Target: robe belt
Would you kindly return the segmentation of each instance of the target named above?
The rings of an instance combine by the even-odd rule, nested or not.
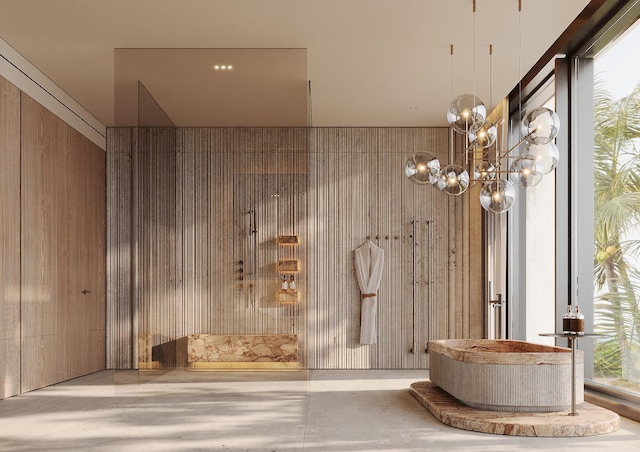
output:
[[[375,297],[376,295],[376,293],[364,293],[360,296],[362,296],[362,298],[366,298]]]

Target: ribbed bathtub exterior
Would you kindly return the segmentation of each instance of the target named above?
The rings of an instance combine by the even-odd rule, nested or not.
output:
[[[570,349],[564,349],[567,359],[562,363],[546,361],[540,352],[541,359],[536,362],[523,363],[514,355],[512,364],[494,363],[487,352],[486,362],[481,362],[483,352],[474,352],[474,363],[458,360],[448,354],[430,349],[430,358],[431,362],[429,376],[431,381],[460,401],[472,407],[485,410],[523,412],[549,412],[567,410],[571,405],[571,372]],[[576,351],[576,403],[582,403],[584,399],[584,375],[583,352]],[[502,362],[509,359],[509,353],[504,353]]]

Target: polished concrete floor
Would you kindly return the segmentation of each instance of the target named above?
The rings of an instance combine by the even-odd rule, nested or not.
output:
[[[607,435],[577,438],[535,438],[513,437],[463,431],[441,424],[409,394],[409,384],[428,378],[425,371],[301,371],[267,372],[104,371],[19,396],[0,401],[0,451],[204,451],[208,450],[247,451],[515,451],[561,450],[566,451],[640,451],[640,423],[623,418],[619,431]]]

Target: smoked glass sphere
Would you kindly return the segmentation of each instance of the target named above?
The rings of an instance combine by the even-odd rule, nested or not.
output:
[[[469,139],[470,143],[477,147],[485,149],[490,147],[496,142],[497,136],[497,125],[486,124],[480,128],[476,131],[469,131]]]
[[[447,112],[447,120],[450,126],[452,126],[457,133],[466,133],[476,131],[482,127],[486,120],[486,108],[482,101],[476,96],[469,94],[464,94],[453,99],[449,105]]]
[[[491,162],[482,160],[476,163],[474,169],[474,175],[476,180],[484,181],[496,179],[496,169],[495,165]]]
[[[533,144],[545,144],[549,143],[555,139],[559,131],[560,123],[558,116],[554,111],[545,107],[539,107],[529,112],[522,118],[521,125],[522,134],[527,141]]]
[[[496,214],[500,214],[508,211],[514,204],[516,197],[516,190],[514,186],[510,181],[503,179],[498,179],[491,181],[485,182],[480,192],[480,202],[483,208],[489,212]]]
[[[549,143],[545,144],[528,144],[524,150],[523,154],[531,155],[536,158],[539,168],[543,175],[546,175],[555,169],[560,158],[560,153],[557,147],[554,143]]]
[[[440,171],[440,162],[433,154],[427,153],[423,153],[419,154],[416,154],[406,160],[404,168],[405,174],[409,179],[409,180],[417,184],[422,185],[430,183],[433,184],[437,181],[437,177]]]
[[[516,186],[522,188],[527,188],[535,186],[542,180],[543,174],[535,157],[529,154],[525,154],[515,158],[510,167],[511,179]]]
[[[438,188],[449,195],[460,195],[465,192],[469,185],[470,180],[468,172],[464,167],[457,165],[448,165],[443,168],[438,180]]]

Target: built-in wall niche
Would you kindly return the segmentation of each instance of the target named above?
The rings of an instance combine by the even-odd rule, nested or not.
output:
[[[279,259],[278,262],[278,272],[282,274],[287,274],[298,273],[300,270],[300,264],[298,260],[294,259]]]
[[[300,237],[296,235],[282,235],[277,238],[277,243],[282,246],[292,246],[299,245],[300,243]]]
[[[300,300],[299,281],[297,281],[297,277],[300,272],[300,262],[296,259],[279,259],[277,263],[278,272],[281,282],[280,289],[277,294],[277,301],[282,304],[289,304],[298,303]],[[277,238],[278,245],[285,247],[293,247],[300,244],[300,237],[296,235],[282,235]]]

